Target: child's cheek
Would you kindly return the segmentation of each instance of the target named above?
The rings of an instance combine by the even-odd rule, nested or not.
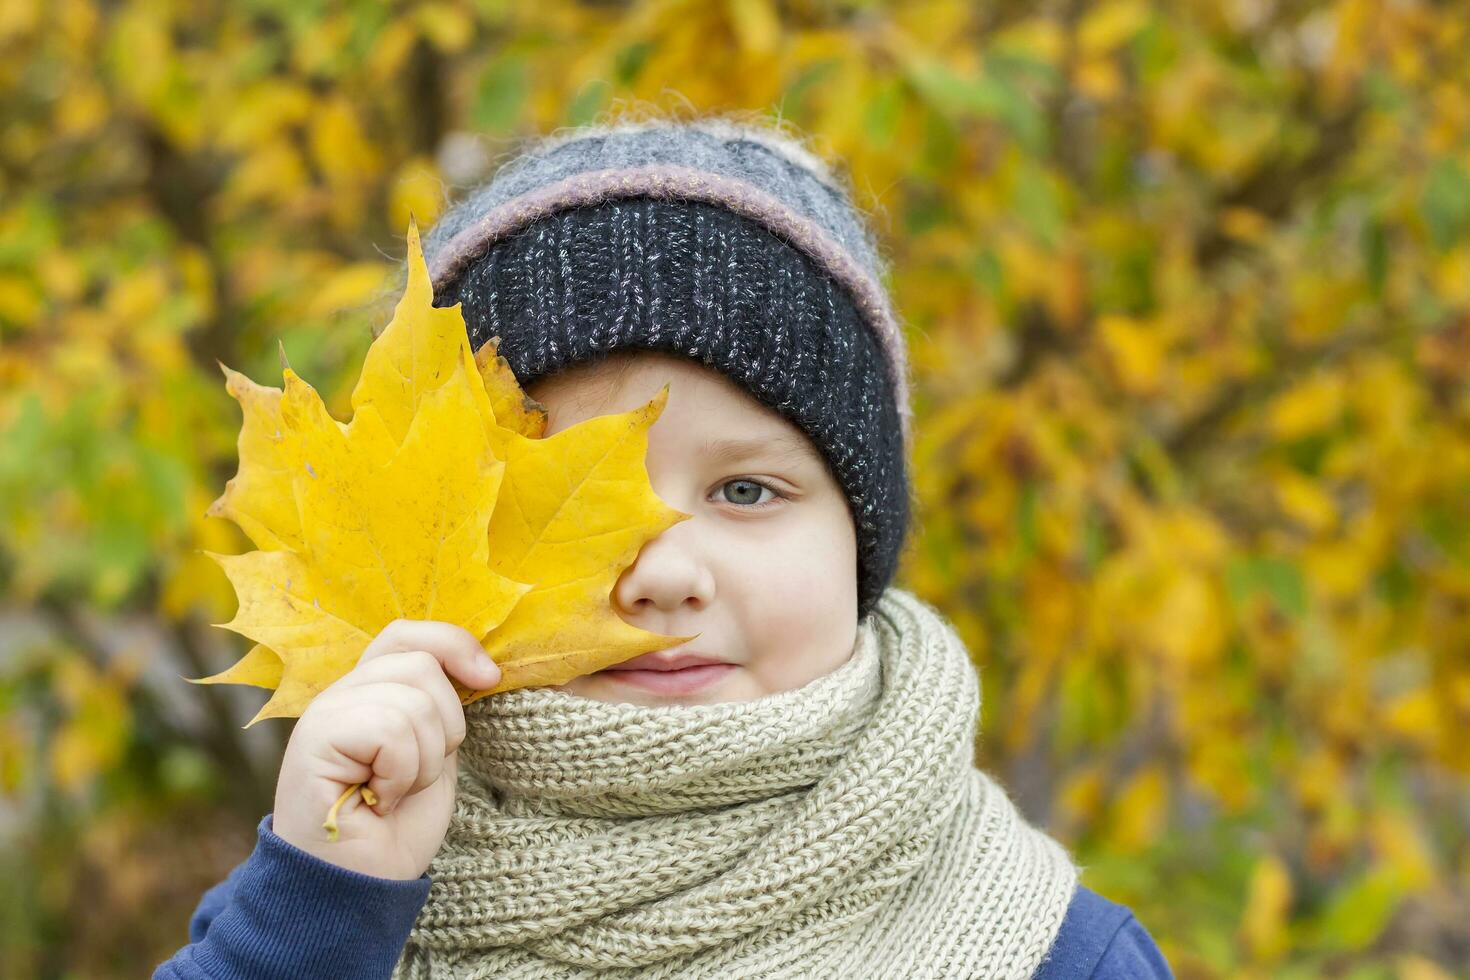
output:
[[[745,564],[735,586],[742,594],[737,604],[743,613],[742,630],[753,653],[752,666],[762,687],[771,691],[797,688],[836,668],[850,656],[855,638],[856,610],[856,579],[854,549],[838,535],[794,534],[766,548],[759,557]]]

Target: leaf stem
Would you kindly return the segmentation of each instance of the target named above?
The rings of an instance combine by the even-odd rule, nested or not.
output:
[[[339,796],[328,812],[326,819],[322,826],[328,833],[329,840],[334,842],[338,840],[339,827],[337,819],[340,808],[355,792],[360,791],[364,802],[370,806],[376,805],[377,801],[376,794],[365,784],[359,783],[348,786]]]

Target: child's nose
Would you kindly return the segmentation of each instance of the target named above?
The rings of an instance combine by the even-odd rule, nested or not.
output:
[[[634,563],[623,572],[614,588],[614,597],[619,607],[632,615],[654,609],[671,613],[687,605],[702,610],[715,596],[715,582],[713,571],[699,550],[697,536],[689,526],[693,521],[686,521],[672,527],[644,545]]]

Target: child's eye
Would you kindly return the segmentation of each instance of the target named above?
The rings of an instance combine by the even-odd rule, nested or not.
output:
[[[748,478],[741,478],[725,482],[722,486],[724,499],[729,502],[742,505],[743,509],[762,509],[772,504],[775,499],[784,499],[783,495],[766,483]],[[759,500],[762,489],[772,494],[772,499],[764,501]],[[737,488],[734,495],[728,490],[732,487]]]

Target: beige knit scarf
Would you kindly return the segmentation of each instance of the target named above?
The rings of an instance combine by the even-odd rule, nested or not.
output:
[[[1055,939],[1076,883],[1076,868],[1061,845],[1025,821],[1001,786],[972,764],[980,697],[977,675],[958,636],[933,608],[907,592],[891,587],[859,630],[851,659],[802,688],[739,703],[650,707],[600,702],[548,688],[507,692],[469,706],[456,809],[444,844],[431,865],[431,891],[394,974],[395,978],[571,978],[575,977],[1028,978]]]

